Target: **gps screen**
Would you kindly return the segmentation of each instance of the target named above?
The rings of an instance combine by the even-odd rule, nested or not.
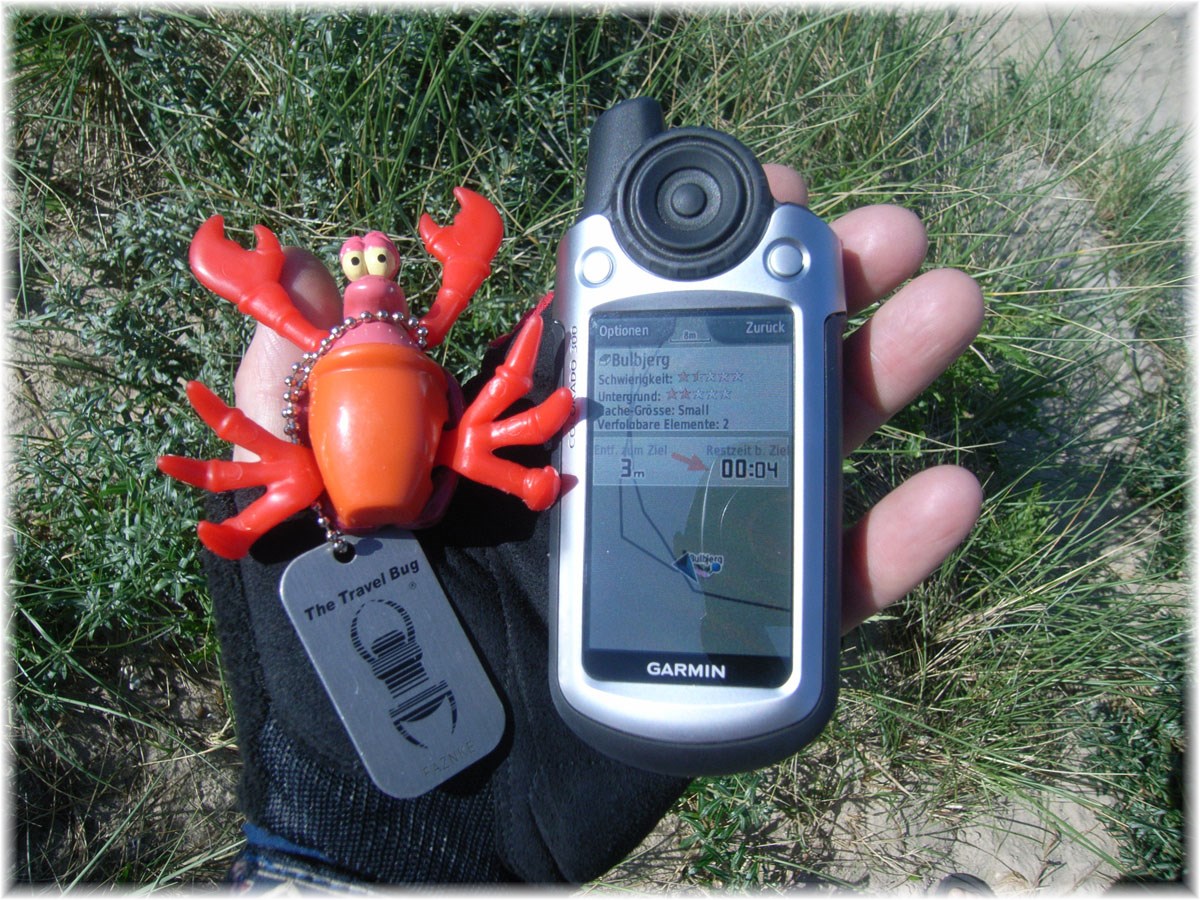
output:
[[[585,668],[593,677],[619,680],[768,685],[781,684],[791,670],[793,566],[793,450],[794,318],[783,309],[734,309],[697,315],[694,310],[602,314],[592,317],[588,423],[589,443],[585,613]]]

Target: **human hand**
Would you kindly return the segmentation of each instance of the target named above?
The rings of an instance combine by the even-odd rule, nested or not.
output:
[[[863,326],[847,337],[844,348],[843,452],[848,455],[894,414],[914,399],[970,345],[982,323],[983,301],[979,286],[963,272],[940,268],[919,275],[880,305]],[[968,534],[978,517],[983,496],[975,476],[959,466],[943,465],[924,470],[890,492],[844,535],[842,624],[844,633],[901,598],[934,571]],[[853,211],[830,223],[843,245],[847,308],[851,315],[883,299],[914,274],[924,261],[927,245],[925,229],[915,214],[897,206],[868,206]],[[808,193],[803,178],[793,170],[771,164],[763,165],[776,200],[807,205]]]
[[[363,774],[344,764],[347,753],[327,750],[345,739],[278,605],[276,583],[283,563],[256,545],[257,560],[211,563],[210,570],[227,580],[236,569],[243,596],[216,600],[223,645],[251,646],[250,653],[226,650],[227,660],[248,659],[260,672],[235,684],[240,738],[249,769],[267,772],[245,803],[251,821],[326,855],[342,867],[375,878],[489,878],[506,872],[526,880],[581,880],[596,876],[626,853],[676,798],[685,782],[636,771],[600,756],[573,737],[556,717],[547,689],[546,520],[497,492],[463,480],[443,523],[422,533],[422,546],[497,682],[510,716],[510,733],[494,757],[481,763],[470,790],[440,788],[415,801],[371,801],[372,813],[386,804],[382,830],[396,834],[399,821],[425,823],[415,847],[374,848],[367,856],[341,839],[346,821],[363,818],[361,808],[323,810],[324,823],[312,825],[311,807],[337,803],[336,798],[370,789]],[[973,281],[958,271],[934,270],[912,280],[881,305],[864,326],[848,337],[845,346],[844,449],[849,452],[939,375],[973,339],[982,318],[982,296]],[[846,630],[898,599],[932,571],[969,531],[979,512],[981,489],[971,474],[956,466],[937,466],[915,476],[888,495],[846,533],[843,620]],[[895,206],[875,206],[854,211],[831,224],[843,243],[848,307],[852,313],[882,299],[913,275],[924,259],[927,238],[917,217]],[[243,360],[235,382],[237,406],[281,437],[280,384],[302,351],[260,326]],[[289,250],[282,280],[295,303],[315,325],[326,329],[340,321],[340,292],[322,261],[303,251]],[[321,770],[321,783],[338,785],[338,792],[299,796],[282,772],[295,772],[298,759]],[[778,200],[803,203],[808,199],[804,181],[792,170],[767,166],[768,180]],[[530,400],[539,401],[555,386],[553,332],[548,329]],[[472,869],[444,856],[457,845],[473,845],[482,855]],[[434,866],[404,864],[404,858],[435,859]],[[542,464],[534,448],[526,463]],[[286,734],[286,752],[277,749]]]

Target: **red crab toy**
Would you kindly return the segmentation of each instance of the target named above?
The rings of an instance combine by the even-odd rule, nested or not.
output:
[[[233,560],[246,555],[254,541],[284,519],[313,504],[332,541],[343,531],[364,531],[387,525],[418,529],[434,523],[445,510],[458,473],[521,498],[531,510],[544,510],[557,499],[561,478],[551,465],[535,470],[492,455],[498,447],[542,443],[558,432],[572,410],[572,393],[562,387],[535,407],[497,422],[502,412],[528,392],[542,331],[540,316],[527,316],[502,365],[466,410],[456,381],[424,351],[439,344],[487,275],[504,232],[499,214],[488,200],[462,187],[454,190],[460,209],[451,226],[439,227],[425,214],[418,227],[426,249],[443,264],[443,283],[428,313],[419,319],[410,315],[404,293],[396,282],[400,258],[394,244],[379,231],[347,240],[339,256],[349,281],[343,296],[345,321],[328,332],[315,327],[295,308],[279,280],[285,256],[276,237],[264,226],[256,226],[257,247],[249,251],[224,236],[223,218],[214,215],[199,228],[189,248],[191,269],[202,284],[306,351],[285,382],[283,414],[293,443],[277,438],[195,380],[186,385],[189,403],[218,436],[258,455],[258,462],[205,461],[176,456],[159,457],[159,470],[188,484],[215,491],[266,485],[266,493],[238,515],[219,524],[203,521],[198,526],[199,539],[216,554]]]

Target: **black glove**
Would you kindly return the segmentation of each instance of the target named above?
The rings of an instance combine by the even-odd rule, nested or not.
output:
[[[413,800],[400,800],[380,792],[368,777],[282,606],[278,584],[286,563],[324,540],[311,513],[284,523],[258,541],[247,558],[232,563],[204,551],[224,665],[233,694],[242,765],[241,798],[250,844],[233,875],[248,879],[284,876],[330,881],[340,878],[392,882],[590,881],[626,856],[656,824],[688,782],[640,771],[604,757],[577,739],[558,718],[548,689],[548,517],[530,511],[518,499],[462,479],[443,522],[418,534],[423,550],[492,678],[509,720],[498,749],[439,787]],[[554,357],[562,331],[548,321],[529,402],[539,402],[554,388]],[[241,491],[211,498],[208,518],[220,522],[248,504],[259,491]],[[503,358],[506,343],[488,352],[481,374],[463,389],[468,403]],[[545,448],[524,448],[510,457],[539,468],[549,461]]]

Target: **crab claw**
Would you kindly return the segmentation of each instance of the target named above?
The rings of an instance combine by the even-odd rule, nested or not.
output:
[[[325,335],[297,310],[280,282],[285,257],[277,237],[263,225],[255,226],[256,246],[252,251],[225,237],[223,217],[215,214],[199,227],[190,245],[189,260],[193,273],[202,284],[223,298],[234,302],[239,310],[265,325],[303,349],[314,352]]]
[[[165,475],[212,492],[265,485],[268,491],[239,514],[219,524],[203,521],[198,525],[198,533],[203,544],[218,555],[231,559],[243,558],[255,541],[278,523],[313,503],[323,490],[323,482],[309,448],[284,441],[274,436],[237,409],[231,408],[199,381],[187,384],[187,396],[194,409],[219,437],[259,454],[258,462],[234,462],[223,460],[201,460],[169,455],[160,456],[156,464]]]
[[[503,222],[495,207],[484,197],[466,188],[456,187],[453,192],[461,208],[450,226],[438,226],[428,214],[421,215],[419,230],[426,249],[443,264],[443,282],[438,294],[421,323],[428,331],[426,346],[431,347],[439,344],[483,281],[491,272],[490,264],[498,250],[503,236]]]
[[[479,194],[464,187],[455,187],[453,194],[461,207],[450,226],[438,226],[428,214],[422,215],[419,224],[419,232],[428,252],[444,264],[459,256],[473,256],[489,262],[498,250],[503,236],[503,224],[498,212],[490,202]]]

